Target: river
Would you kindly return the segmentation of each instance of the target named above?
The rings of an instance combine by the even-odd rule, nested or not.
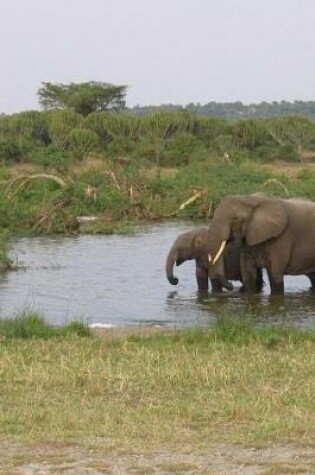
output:
[[[268,284],[261,294],[249,297],[238,293],[239,283],[235,283],[235,290],[218,295],[210,295],[200,299],[196,293],[196,284],[194,274],[194,261],[187,262],[174,270],[180,282],[176,287],[170,285],[165,276],[165,261],[169,248],[178,234],[192,228],[195,224],[184,222],[169,222],[139,226],[134,234],[126,235],[83,235],[71,237],[48,237],[14,238],[10,244],[10,256],[21,266],[19,270],[0,274],[0,316],[9,318],[24,312],[39,312],[49,323],[63,325],[74,320],[84,321],[89,324],[98,323],[116,326],[136,324],[153,324],[180,327],[196,324],[207,325],[223,314],[242,315],[251,315],[257,323],[287,324],[304,328],[313,327],[315,322],[315,296],[309,292],[309,281],[303,276],[285,276],[285,295],[270,298]]]

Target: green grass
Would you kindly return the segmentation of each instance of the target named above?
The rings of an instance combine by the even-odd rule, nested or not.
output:
[[[168,169],[132,159],[122,167],[113,160],[103,160],[95,167],[82,164],[67,174],[56,169],[48,172],[64,180],[66,186],[62,186],[52,179],[15,180],[16,170],[12,173],[10,166],[5,166],[7,178],[1,182],[0,191],[3,197],[0,203],[0,228],[8,229],[16,233],[71,233],[79,231],[75,218],[79,216],[100,216],[100,224],[82,228],[82,232],[106,232],[108,223],[119,222],[134,222],[171,216],[181,218],[208,218],[209,209],[213,209],[224,196],[231,194],[245,194],[260,191],[282,196],[303,196],[313,199],[315,174],[311,167],[301,171],[294,179],[281,174],[275,174],[265,168],[255,166],[249,160],[239,163],[222,164],[219,158],[208,153],[203,153],[187,164]],[[202,191],[202,196],[179,211],[180,205],[196,194],[196,191]],[[35,169],[28,174],[43,173],[41,169]],[[91,197],[87,191],[92,187],[96,193]]]
[[[248,322],[223,320],[213,328],[201,329],[174,330],[140,336],[137,332],[127,337],[118,331],[78,339],[77,332],[61,337],[59,333],[49,338],[34,329],[28,334],[37,336],[24,339],[24,331],[15,337],[1,331],[0,360],[0,438],[31,441],[71,442],[132,450],[149,450],[163,447],[201,449],[214,442],[232,442],[245,443],[256,441],[290,439],[315,444],[314,431],[315,404],[314,400],[315,332],[275,328],[253,329]]]
[[[12,270],[15,267],[13,261],[9,258],[8,251],[7,243],[9,236],[7,232],[1,232],[0,230],[0,271]]]
[[[11,319],[0,319],[0,337],[5,338],[20,338],[24,339],[35,338],[44,339],[56,337],[65,337],[70,335],[85,336],[89,336],[89,328],[80,322],[73,322],[65,326],[59,327],[53,326],[46,323],[43,317],[35,313],[33,314],[29,314],[21,315]]]

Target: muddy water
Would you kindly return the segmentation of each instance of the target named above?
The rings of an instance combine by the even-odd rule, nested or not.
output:
[[[248,298],[238,293],[239,284],[235,282],[235,291],[218,295],[209,295],[202,299],[197,296],[193,261],[187,262],[175,270],[179,280],[178,286],[172,287],[166,279],[164,271],[165,259],[169,248],[176,236],[194,226],[190,223],[176,222],[139,227],[135,234],[124,236],[93,236],[21,238],[11,241],[10,254],[22,266],[20,270],[0,275],[0,315],[8,318],[24,311],[39,311],[51,323],[60,325],[79,319],[89,323],[100,323],[118,326],[134,324],[156,324],[180,327],[195,324],[208,324],[224,313],[253,315],[257,323],[283,323],[303,327],[312,327],[315,323],[315,296],[310,293],[308,280],[302,276],[285,278],[286,293],[284,297],[270,297],[268,284],[261,295]]]

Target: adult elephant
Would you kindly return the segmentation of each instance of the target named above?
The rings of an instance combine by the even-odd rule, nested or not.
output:
[[[177,285],[179,279],[173,275],[174,264],[178,266],[189,260],[195,260],[196,266],[195,272],[198,290],[200,292],[206,292],[209,288],[209,281],[210,279],[213,292],[221,292],[224,287],[228,290],[232,290],[233,286],[228,280],[241,280],[240,259],[240,241],[235,241],[228,245],[222,257],[215,266],[209,266],[208,257],[209,250],[208,235],[209,231],[207,227],[202,227],[180,234],[176,239],[171,247],[166,260],[166,274],[169,282],[173,285]],[[253,269],[252,272],[256,274],[255,290],[260,291],[263,285],[262,273],[259,269],[257,275]]]
[[[305,274],[310,278],[313,290],[315,286],[315,203],[311,201],[297,198],[283,199],[260,194],[243,196],[239,195],[229,196],[222,199],[215,211],[209,231],[209,246],[211,250],[209,256],[209,263],[216,266],[226,245],[236,239],[241,239],[243,243],[241,263],[241,270],[245,288],[252,289],[255,278],[255,272],[243,272],[243,269],[266,268],[272,293],[284,293],[284,275],[298,275]]]

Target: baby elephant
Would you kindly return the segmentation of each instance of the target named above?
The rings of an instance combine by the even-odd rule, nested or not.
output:
[[[188,260],[195,259],[196,267],[196,279],[199,292],[207,292],[209,288],[209,278],[211,282],[213,292],[221,292],[223,288],[232,290],[233,286],[228,280],[236,280],[241,281],[240,260],[241,245],[239,241],[234,241],[227,245],[223,255],[224,276],[217,274],[215,266],[209,266],[208,256],[209,250],[209,227],[203,227],[180,234],[174,242],[168,254],[166,262],[166,273],[169,283],[177,286],[178,280],[173,273],[173,268],[175,264],[178,266]],[[261,291],[263,286],[262,269],[254,269],[257,273],[256,286],[255,291]]]

